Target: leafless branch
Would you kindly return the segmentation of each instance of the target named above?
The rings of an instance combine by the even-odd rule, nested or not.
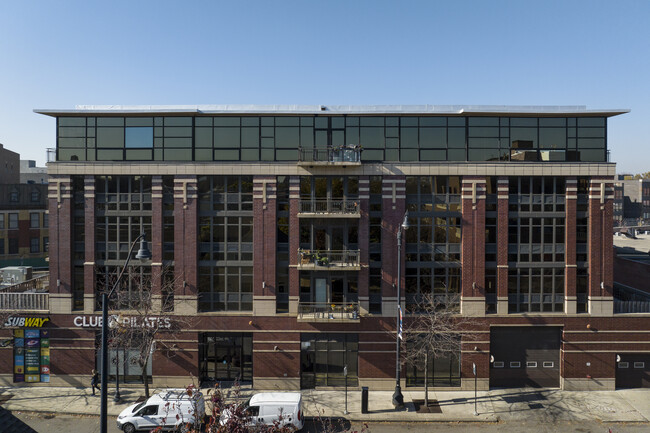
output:
[[[145,394],[149,396],[149,391],[146,373],[146,366],[154,350],[158,350],[169,357],[174,356],[176,352],[176,346],[174,342],[182,329],[187,328],[190,318],[173,314],[174,305],[173,292],[175,282],[168,269],[152,268],[151,274],[135,273],[125,273],[118,289],[109,301],[110,316],[109,321],[109,347],[128,349],[137,355],[131,360],[141,368],[145,389]],[[162,281],[161,295],[152,294],[152,282],[156,279]],[[106,284],[111,284],[111,278],[106,278]]]

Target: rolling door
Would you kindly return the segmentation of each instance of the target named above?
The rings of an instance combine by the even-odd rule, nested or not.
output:
[[[509,388],[532,387],[543,387],[552,388],[560,386],[560,351],[561,327],[492,327],[491,335],[490,387],[505,387]]]
[[[619,354],[620,360],[616,364],[616,388],[650,388],[650,354]]]

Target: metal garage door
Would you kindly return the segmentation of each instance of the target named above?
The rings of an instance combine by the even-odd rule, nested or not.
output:
[[[617,363],[616,374],[616,388],[650,388],[650,354],[619,354],[620,359]]]
[[[560,370],[559,366],[560,354],[561,327],[492,327],[491,332],[491,342],[490,387],[560,387]]]

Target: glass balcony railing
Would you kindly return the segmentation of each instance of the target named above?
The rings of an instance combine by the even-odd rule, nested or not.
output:
[[[298,163],[302,165],[361,165],[361,146],[350,144],[350,145],[344,146],[329,147],[324,149],[312,148],[299,148],[299,158]]]

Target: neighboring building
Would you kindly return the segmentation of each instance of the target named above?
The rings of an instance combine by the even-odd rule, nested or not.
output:
[[[635,179],[629,175],[619,175],[615,185],[616,191],[616,195],[614,219],[615,224],[631,225],[646,224],[650,221],[650,179]]]
[[[618,317],[631,316],[635,315],[641,317],[650,315],[650,235],[642,232],[633,237],[620,234],[614,236],[615,255],[614,262],[614,281],[615,311]],[[617,376],[617,385],[622,386],[649,386],[649,359],[647,352],[643,353],[629,353],[621,357],[622,365],[628,365],[626,369],[619,368]]]
[[[20,183],[20,171],[19,154],[4,148],[2,144],[0,144],[0,184],[15,184]]]
[[[205,107],[79,107],[73,110],[37,110],[57,119],[56,162],[48,163],[52,235],[50,319],[41,330],[51,336],[51,384],[86,384],[90,369],[98,367],[95,348],[99,333],[99,295],[104,283],[124,264],[130,243],[143,230],[151,242],[153,259],[143,265],[131,260],[128,276],[153,275],[162,268],[173,273],[174,314],[191,320],[176,343],[175,357],[154,351],[151,369],[154,386],[185,385],[190,374],[203,382],[240,380],[260,389],[290,389],[344,385],[343,368],[347,364],[349,385],[393,390],[395,382],[395,339],[385,331],[396,329],[398,259],[402,264],[402,302],[407,312],[421,293],[461,294],[461,314],[480,320],[463,338],[461,352],[429,362],[430,384],[439,389],[470,389],[475,385],[471,366],[476,363],[479,388],[537,385],[581,390],[639,386],[634,375],[644,368],[625,368],[626,356],[647,357],[650,352],[650,315],[614,314],[612,225],[615,164],[607,162],[607,119],[626,110],[588,110],[584,107],[292,106],[209,106]],[[424,369],[403,368],[403,387],[422,386]],[[0,372],[7,383],[13,381],[11,351],[0,351]],[[408,209],[411,228],[405,232],[401,258],[397,256],[396,233]],[[154,278],[152,290],[157,299],[167,295],[162,278]]]
[[[615,296],[620,299],[627,302],[627,304],[619,303],[620,310],[626,309],[632,312],[643,312],[650,313],[650,232],[644,232],[636,233],[634,237],[623,234],[615,234],[614,239],[615,254],[614,267],[614,274]]]
[[[33,184],[11,184],[7,185],[0,185],[0,267],[13,266],[29,266],[42,269],[49,267],[47,262],[49,238],[47,203],[47,186]]]
[[[35,161],[31,160],[20,160],[20,183],[35,184],[46,184],[48,180],[47,175],[47,167],[37,167]]]
[[[38,269],[47,268],[47,252],[49,239],[47,206],[47,187],[43,185],[30,185],[20,182],[22,176],[20,170],[23,164],[18,153],[5,149],[0,144],[0,173],[7,167],[5,174],[10,173],[10,175],[0,176],[0,267],[13,266],[32,266]],[[47,184],[47,174],[44,178]]]

